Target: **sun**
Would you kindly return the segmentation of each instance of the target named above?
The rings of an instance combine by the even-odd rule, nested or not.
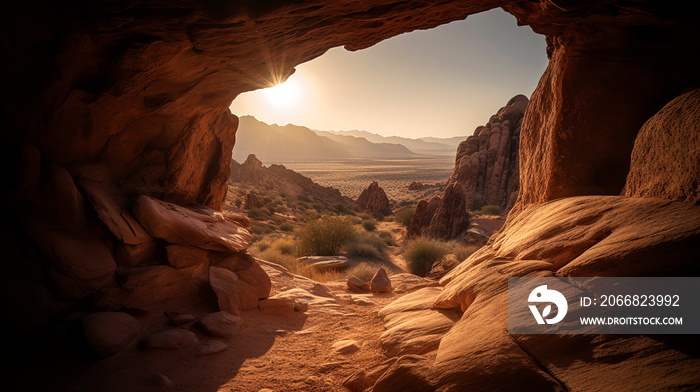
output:
[[[303,90],[302,86],[298,79],[291,77],[285,81],[285,82],[264,90],[266,99],[269,104],[279,109],[289,109],[297,105],[302,98]]]

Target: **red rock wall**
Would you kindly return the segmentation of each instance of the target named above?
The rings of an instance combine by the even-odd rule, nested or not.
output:
[[[8,37],[2,75],[8,75],[1,97],[5,110],[1,125],[8,133],[5,154],[11,156],[19,143],[26,142],[36,146],[44,159],[65,167],[80,164],[102,162],[119,185],[134,194],[144,193],[177,202],[198,202],[217,209],[223,202],[237,123],[237,118],[229,113],[228,106],[238,93],[264,87],[286,79],[296,65],[323,54],[328,48],[343,45],[352,50],[364,48],[395,35],[421,28],[429,28],[504,4],[503,0],[444,3],[436,5],[431,2],[383,0],[369,3],[353,1],[263,2],[92,2],[74,7],[72,3],[49,5],[39,2],[17,2],[4,12],[7,17],[2,26]],[[16,179],[27,173],[12,173]]]

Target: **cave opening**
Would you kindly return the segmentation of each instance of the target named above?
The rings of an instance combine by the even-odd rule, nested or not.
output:
[[[4,197],[2,296],[9,322],[2,324],[5,345],[20,353],[16,374],[24,389],[94,390],[175,388],[185,390],[260,389],[285,385],[291,390],[336,389],[346,380],[359,390],[518,389],[525,382],[536,390],[589,390],[608,377],[633,389],[698,389],[697,368],[675,342],[639,337],[567,340],[543,353],[538,339],[515,340],[505,332],[505,277],[529,274],[572,276],[697,276],[698,236],[697,106],[698,24],[687,4],[613,2],[385,1],[161,2],[157,0],[124,4],[98,0],[87,4],[15,2],[2,25],[6,80],[0,117],[7,157],[15,161],[3,167],[17,183]],[[399,301],[389,295],[347,294],[347,283],[323,285],[252,256],[249,218],[225,208],[238,119],[228,109],[235,95],[284,80],[294,67],[339,46],[358,51],[408,31],[431,28],[500,6],[546,38],[549,63],[531,99],[521,127],[519,193],[505,227],[472,263],[459,264],[441,284],[404,276],[393,281]],[[465,223],[454,220],[449,208],[466,209],[464,189],[447,185],[443,194],[450,203],[417,205],[426,216],[439,217],[440,225],[419,228],[447,235]],[[602,350],[620,360],[612,364],[591,354]],[[317,328],[304,328],[310,317],[329,322]],[[664,362],[645,361],[647,352],[661,352]],[[638,377],[640,368],[671,377]],[[305,362],[305,367],[285,367],[291,357]],[[382,231],[371,223],[362,222],[362,231]],[[457,153],[474,148],[467,142]],[[331,339],[327,331],[342,331]]]
[[[360,214],[368,227],[376,225],[373,219],[390,220],[396,211],[408,217],[420,202],[440,197],[451,220],[460,222],[447,229],[439,217],[431,227],[413,227],[408,234],[413,238],[426,235],[444,240],[456,239],[469,228],[469,215],[504,215],[514,204],[517,197],[518,155],[520,128],[527,103],[547,65],[545,39],[526,26],[518,26],[514,17],[501,9],[495,9],[428,30],[399,35],[357,52],[334,48],[317,58],[297,66],[288,80],[276,72],[270,79],[274,87],[241,94],[231,104],[230,111],[240,117],[233,154],[231,179],[224,209],[244,213],[251,217],[255,242],[277,237],[294,238],[309,216],[337,215],[355,218]],[[342,248],[342,256],[351,256],[350,265],[364,264],[350,253],[370,254],[370,265],[378,264],[376,259],[394,259],[382,248],[373,250],[365,243],[359,246],[351,242]],[[364,207],[358,199],[374,181],[387,201]],[[298,172],[322,186],[339,190],[343,197],[335,197],[315,188],[303,187],[295,177]],[[282,260],[286,258],[265,246],[251,248],[256,256]],[[406,229],[381,223],[381,231],[393,246],[397,241],[388,231]],[[492,233],[503,223],[503,219],[483,222],[489,232],[480,233],[480,239]],[[296,172],[290,173],[269,165],[281,165]],[[280,70],[279,64],[268,64],[267,69]],[[408,269],[390,264],[393,270]],[[427,226],[431,217],[423,217]]]

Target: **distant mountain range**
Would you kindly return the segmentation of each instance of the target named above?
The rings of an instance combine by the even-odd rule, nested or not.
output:
[[[364,131],[316,131],[305,127],[290,124],[283,126],[267,124],[256,119],[252,116],[241,116],[233,154],[234,160],[243,161],[250,154],[254,154],[262,161],[268,163],[299,161],[332,160],[352,158],[415,158],[423,155],[438,156],[454,156],[458,145],[467,136],[441,139],[430,137],[415,139],[394,136],[387,137]]]

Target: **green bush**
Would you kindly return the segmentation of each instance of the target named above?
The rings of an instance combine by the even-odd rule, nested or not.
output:
[[[365,220],[361,222],[362,227],[368,232],[371,232],[376,230],[377,226],[376,222],[372,220]]]
[[[354,276],[365,282],[369,282],[373,277],[377,271],[379,267],[366,263],[358,263],[358,264],[348,269],[346,273],[348,277]]]
[[[336,255],[340,252],[341,248],[354,238],[356,234],[355,230],[350,222],[346,219],[341,217],[326,216],[319,219],[310,221],[303,226],[297,233],[297,237],[301,254],[308,255],[316,255],[321,256]]]
[[[345,247],[346,252],[349,257],[361,257],[372,258],[380,260],[384,259],[385,257],[384,251],[386,247],[386,241],[373,234],[365,233],[360,233],[353,238]]]
[[[396,212],[394,216],[394,220],[404,226],[408,226],[413,218],[415,214],[415,208],[413,207],[409,207],[400,210]]]
[[[426,276],[430,271],[434,263],[444,257],[448,252],[447,247],[442,243],[435,240],[424,238],[419,238],[409,242],[406,246],[404,251],[403,256],[406,261],[409,271],[414,274],[420,276]]]
[[[494,205],[487,205],[483,207],[482,207],[479,212],[482,215],[501,215],[503,214],[503,210],[500,206]]]

